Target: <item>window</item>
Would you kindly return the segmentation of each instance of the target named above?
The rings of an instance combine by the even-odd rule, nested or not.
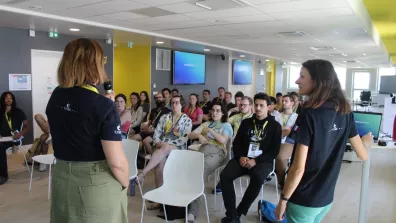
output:
[[[381,78],[383,76],[392,76],[396,75],[396,71],[395,68],[381,68],[379,69],[378,82],[377,88],[378,92],[380,90]]]
[[[290,89],[297,89],[299,85],[295,84],[296,80],[300,77],[300,72],[301,68],[299,67],[290,67],[289,70],[288,87]]]
[[[359,101],[360,99],[360,93],[365,90],[369,90],[370,88],[370,72],[362,71],[355,71],[353,77],[353,83],[354,83],[353,87],[354,89],[353,93],[353,97],[355,101]]]
[[[342,89],[345,90],[346,86],[346,68],[335,68],[335,71],[339,80],[340,84]]]

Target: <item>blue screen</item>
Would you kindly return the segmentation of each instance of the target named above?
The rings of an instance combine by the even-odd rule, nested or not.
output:
[[[252,62],[248,61],[240,60],[234,60],[233,63],[233,84],[236,85],[247,85],[252,84]]]
[[[173,84],[205,84],[205,72],[206,64],[205,55],[174,51],[174,61],[173,80]]]
[[[382,114],[378,113],[372,113],[354,112],[354,116],[355,122],[356,127],[360,136],[363,136],[369,132],[371,132],[374,138],[374,139],[378,139],[381,122],[382,118]]]

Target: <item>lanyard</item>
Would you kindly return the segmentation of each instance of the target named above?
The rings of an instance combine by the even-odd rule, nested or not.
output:
[[[214,122],[212,122],[208,127],[208,128],[215,129],[219,124],[219,122],[217,122],[213,127]],[[212,124],[212,128],[211,126]]]
[[[178,115],[180,116],[178,117],[176,122],[173,121],[173,117],[171,113],[172,118],[168,120],[167,124],[165,126],[165,134],[169,133],[169,132],[173,131],[174,128],[179,121],[182,115],[183,114]]]
[[[257,127],[255,123],[255,119],[253,119],[254,127],[254,133],[255,135],[259,140],[260,136],[264,130],[266,126],[268,123],[268,121],[265,122],[262,129],[261,128],[260,133],[257,129]]]
[[[293,112],[296,112],[299,106],[299,104],[294,108]]]
[[[161,109],[152,121],[153,124],[155,121],[159,116],[162,112],[162,111]]]
[[[195,108],[191,110],[191,107],[189,110],[189,116],[193,115],[191,114],[197,109]]]
[[[90,85],[83,85],[80,87],[94,92],[98,94],[99,94],[98,90],[96,90],[98,89]]]
[[[12,121],[10,116],[9,118],[6,111],[5,116],[6,119],[8,124],[11,131],[11,134],[13,130],[12,127]]]
[[[202,108],[210,101],[207,101],[203,103],[201,102],[200,108],[201,107]]]
[[[292,114],[291,113],[287,119],[286,121],[285,118],[286,117],[284,113],[282,113],[282,116],[283,126],[285,126],[291,117]]]

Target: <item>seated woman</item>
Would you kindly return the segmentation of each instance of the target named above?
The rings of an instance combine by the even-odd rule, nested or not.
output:
[[[198,139],[202,145],[199,149],[200,152],[204,153],[204,181],[206,182],[210,174],[222,165],[224,160],[227,155],[226,145],[233,135],[232,126],[227,122],[228,116],[227,110],[224,105],[220,102],[214,102],[212,107],[211,116],[211,121],[206,122],[202,124],[189,135],[189,139]],[[189,210],[188,221],[190,223],[194,222],[195,218],[199,215],[199,209],[201,201],[201,198],[198,198],[190,204]]]
[[[144,117],[143,110],[142,106],[141,108],[141,103],[139,95],[137,92],[132,92],[130,96],[131,104],[130,113],[131,111],[131,123],[129,131],[129,138],[135,134],[138,134],[140,131],[140,125]]]
[[[156,188],[160,187],[163,183],[163,169],[168,156],[172,150],[177,149],[186,149],[186,144],[188,137],[191,131],[192,125],[191,119],[187,115],[182,113],[181,108],[181,97],[178,95],[171,98],[171,102],[172,112],[162,116],[159,121],[154,133],[153,140],[154,147],[156,148],[152,155],[152,156],[146,167],[139,173],[136,180],[142,183],[147,173],[151,170],[155,168],[155,178]],[[150,210],[157,209],[162,206],[159,204],[153,204],[147,208]]]
[[[202,124],[203,114],[203,110],[198,105],[198,95],[194,93],[191,93],[189,97],[189,106],[184,109],[184,113],[187,114],[192,121],[192,126],[193,124],[192,130],[196,129],[198,126]]]
[[[44,155],[48,154],[49,144],[52,144],[51,140],[49,141],[48,141],[50,138],[50,132],[49,125],[47,121],[42,114],[36,114],[34,117],[41,130],[43,131],[43,133],[40,137],[40,145],[39,149],[40,151],[38,155]],[[40,163],[40,166],[39,171],[42,172],[47,170],[48,166],[48,165]]]
[[[123,94],[119,94],[115,96],[115,101],[120,117],[121,123],[122,139],[126,139],[128,134],[128,132],[132,122],[132,118],[131,114],[126,108],[126,96]]]
[[[141,106],[143,110],[143,117],[146,117],[150,112],[150,102],[148,94],[146,91],[142,91],[141,93],[140,91],[140,96]]]

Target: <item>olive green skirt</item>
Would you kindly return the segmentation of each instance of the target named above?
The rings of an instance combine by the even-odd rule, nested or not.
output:
[[[57,160],[53,168],[52,179],[52,188],[50,223],[128,223],[127,212],[127,188],[123,189],[121,184],[116,180],[109,167],[106,161],[84,162],[72,162]]]

